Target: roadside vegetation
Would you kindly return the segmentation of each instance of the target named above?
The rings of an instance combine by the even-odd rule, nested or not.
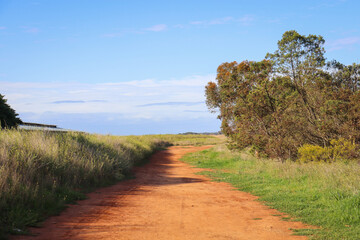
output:
[[[267,156],[284,160],[289,159],[295,160],[300,157],[305,161],[319,161],[332,162],[336,160],[353,160],[359,158],[360,138],[360,64],[344,65],[334,60],[326,62],[323,37],[316,35],[303,36],[292,30],[284,33],[282,38],[278,43],[278,49],[273,53],[268,53],[263,61],[248,61],[224,63],[218,67],[216,81],[208,83],[205,90],[209,109],[219,113],[219,117],[222,121],[222,132],[230,138],[232,148],[241,149],[251,147],[253,152],[261,156]]]
[[[329,61],[325,59],[324,38],[318,35],[303,36],[293,30],[284,33],[278,44],[278,49],[273,53],[268,53],[262,61],[225,62],[218,67],[216,81],[208,83],[205,88],[206,102],[210,111],[219,113],[218,117],[222,122],[221,130],[229,140],[228,148],[235,152],[219,148],[193,154],[184,160],[201,167],[217,169],[217,171],[203,173],[213,178],[231,183],[239,189],[256,195],[267,204],[304,222],[321,228],[302,230],[297,233],[313,234],[312,239],[360,239],[360,82],[360,64],[344,65],[335,60]]]
[[[120,136],[109,136],[70,132],[66,133],[39,131],[0,130],[0,239],[5,238],[7,233],[24,234],[27,226],[36,226],[39,221],[43,220],[48,216],[56,214],[64,208],[66,203],[72,203],[85,197],[84,193],[95,188],[108,185],[125,178],[133,166],[142,162],[156,151],[172,144],[192,144],[196,145],[203,144],[213,144],[220,139],[210,136],[196,135],[192,136],[172,135]]]
[[[338,161],[330,164],[325,162],[313,163],[305,163],[290,161],[279,161],[255,157],[247,150],[234,152],[229,150],[223,145],[218,145],[211,149],[186,155],[182,160],[201,168],[214,169],[214,171],[204,171],[200,173],[218,181],[228,182],[239,190],[251,193],[259,197],[260,201],[269,206],[289,215],[283,216],[283,220],[292,221],[301,221],[307,224],[315,226],[308,229],[294,230],[295,235],[308,235],[310,239],[325,240],[356,240],[360,239],[360,165],[353,161]]]

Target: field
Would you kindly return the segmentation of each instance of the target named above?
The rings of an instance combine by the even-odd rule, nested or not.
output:
[[[170,145],[189,145],[214,144],[220,140],[212,136],[192,135],[158,135],[136,136],[109,136],[78,133],[57,133],[37,131],[24,131],[2,130],[0,134],[0,238],[4,238],[7,233],[26,233],[26,226],[37,226],[38,222],[51,215],[56,214],[64,208],[66,203],[73,203],[77,200],[84,198],[84,193],[95,188],[112,184],[126,177],[133,166],[141,163],[156,151]]]
[[[214,171],[205,171],[201,173],[212,178],[217,181],[229,182],[239,190],[249,192],[257,196],[267,205],[290,215],[292,218],[284,217],[286,221],[298,220],[316,227],[297,231],[294,234],[309,235],[311,239],[335,240],[340,239],[360,239],[360,165],[356,162],[338,162],[330,164],[301,164],[291,161],[283,163],[278,161],[266,159],[256,159],[246,152],[230,152],[222,144],[212,149],[187,155],[183,160],[198,167],[214,169]]]

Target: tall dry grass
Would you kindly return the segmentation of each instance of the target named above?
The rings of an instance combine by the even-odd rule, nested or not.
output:
[[[121,179],[135,164],[139,163],[148,157],[157,149],[164,146],[164,142],[151,136],[136,136],[122,137],[95,135],[80,133],[59,133],[36,131],[26,131],[0,130],[0,238],[6,233],[11,233],[23,232],[26,226],[36,225],[38,221],[61,210],[66,202],[71,202],[85,197],[78,191],[106,185]]]

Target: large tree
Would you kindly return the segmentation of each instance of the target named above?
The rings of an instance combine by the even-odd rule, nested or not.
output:
[[[248,61],[224,63],[218,67],[216,82],[209,82],[205,89],[206,103],[210,110],[219,112],[219,117],[222,121],[222,130],[230,139],[233,147],[243,148],[251,146],[258,151],[273,157],[286,158],[297,158],[298,148],[305,144],[311,144],[325,147],[329,145],[333,139],[344,138],[360,144],[360,66],[355,64],[349,66],[345,66],[335,61],[325,64],[324,51],[323,45],[325,41],[321,36],[313,35],[304,36],[294,31],[286,31],[278,44],[278,50],[271,54],[267,54],[266,59],[260,62]]]
[[[18,124],[21,124],[22,122],[18,116],[14,109],[13,109],[7,104],[7,100],[5,99],[3,95],[0,94],[0,116],[1,128],[16,128]]]

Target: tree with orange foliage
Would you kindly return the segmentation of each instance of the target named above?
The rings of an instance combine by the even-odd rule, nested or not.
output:
[[[209,109],[213,112],[218,111],[218,117],[222,122],[222,130],[231,141],[230,147],[240,148],[251,147],[253,150],[268,156],[284,159],[296,159],[298,155],[298,149],[305,144],[328,146],[332,140],[341,138],[350,139],[356,143],[360,143],[360,84],[360,65],[345,66],[338,63],[328,63],[328,70],[325,69],[324,42],[323,37],[314,35],[303,36],[294,31],[287,31],[278,43],[279,49],[272,54],[267,54],[267,59],[259,62],[249,61],[223,63],[218,67],[216,82],[209,82],[205,88],[206,102]]]

